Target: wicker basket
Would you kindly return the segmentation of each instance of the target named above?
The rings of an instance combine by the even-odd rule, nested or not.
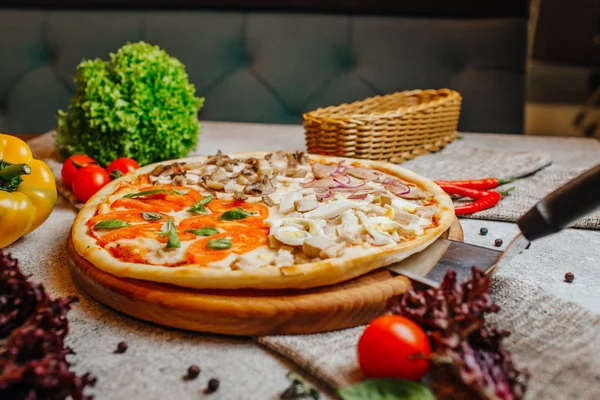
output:
[[[389,161],[400,163],[422,154],[437,151],[456,138],[462,98],[458,92],[447,89],[438,90],[416,90],[399,92],[383,96],[378,96],[348,104],[318,109],[303,115],[308,152],[317,154]]]

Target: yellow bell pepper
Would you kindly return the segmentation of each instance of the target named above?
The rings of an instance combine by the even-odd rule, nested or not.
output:
[[[54,208],[57,198],[55,179],[49,166],[40,160],[34,159],[31,151],[27,144],[18,138],[10,135],[0,134],[0,249],[4,248],[38,227],[48,218]]]

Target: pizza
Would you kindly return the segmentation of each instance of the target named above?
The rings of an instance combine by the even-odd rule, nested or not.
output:
[[[449,228],[455,218],[451,199],[433,182],[399,166],[387,163],[279,151],[270,153],[242,153],[229,156],[220,152],[213,156],[182,159],[145,166],[109,183],[88,201],[79,213],[72,228],[71,239],[77,253],[96,267],[115,276],[165,283],[190,288],[236,289],[241,288],[269,289],[308,288],[338,283],[404,259],[424,249]]]

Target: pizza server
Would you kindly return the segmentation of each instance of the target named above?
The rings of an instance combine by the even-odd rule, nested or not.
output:
[[[501,251],[446,239],[439,239],[422,252],[414,255],[403,261],[386,267],[387,269],[429,286],[436,286],[440,284],[447,270],[451,269],[455,270],[459,281],[470,277],[472,267],[477,266],[487,274],[506,263],[515,255],[520,253],[533,241],[557,232],[600,207],[600,163],[594,167],[570,181],[550,194],[519,218],[517,222],[520,232],[511,242],[505,250]],[[438,258],[437,264],[431,269],[422,269],[426,265],[431,265],[431,262],[422,262],[426,259],[430,261],[433,256]]]

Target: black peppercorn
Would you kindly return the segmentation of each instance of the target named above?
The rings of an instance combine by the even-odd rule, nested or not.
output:
[[[128,348],[128,346],[127,342],[123,341],[121,342],[119,342],[117,346],[117,353],[121,353],[121,354],[126,352]]]
[[[488,229],[484,227],[483,226],[480,230],[480,235],[484,236],[487,235],[488,231]]]
[[[499,238],[494,241],[494,246],[499,247],[501,247],[503,244],[503,240]]]
[[[574,278],[575,278],[573,273],[569,272],[568,271],[565,275],[564,280],[569,283],[573,282]]]
[[[188,368],[187,373],[187,379],[195,379],[199,375],[201,371],[199,367],[196,365],[192,365]]]
[[[209,380],[206,390],[205,389],[206,393],[213,393],[217,391],[219,387],[220,383],[219,379],[213,378]]]

